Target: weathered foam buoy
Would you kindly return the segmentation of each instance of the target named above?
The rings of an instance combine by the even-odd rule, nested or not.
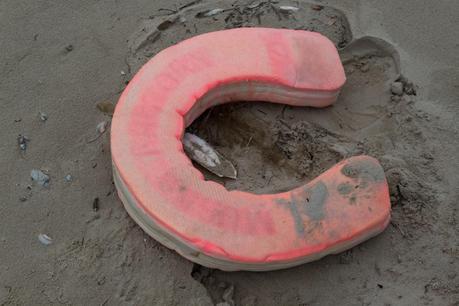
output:
[[[225,270],[251,270],[256,271],[281,269],[318,259],[328,254],[341,252],[381,232],[387,226],[390,216],[390,204],[387,184],[383,170],[376,160],[367,156],[359,156],[346,159],[305,185],[284,193],[258,195],[237,191],[228,191],[221,185],[205,180],[184,153],[181,140],[186,126],[211,106],[233,101],[266,101],[301,106],[324,107],[333,103],[345,81],[344,71],[336,49],[328,39],[317,33],[302,31],[256,28],[244,28],[209,33],[186,40],[159,53],[143,67],[131,81],[121,97],[113,116],[111,140],[114,176],[118,193],[131,217],[152,237],[192,261],[205,266]]]

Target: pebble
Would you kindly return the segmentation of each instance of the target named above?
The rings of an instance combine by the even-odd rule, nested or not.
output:
[[[66,180],[64,181],[71,182],[72,181],[72,177],[69,173],[68,175],[66,175],[64,179]]]
[[[321,5],[313,4],[315,5],[311,5],[311,8],[314,10],[319,11],[323,9],[325,7]]]
[[[23,151],[25,151],[27,148],[27,144],[30,140],[29,138],[23,135],[19,135],[17,139],[19,148]]]
[[[44,187],[48,187],[50,179],[50,177],[40,170],[34,169],[32,170],[31,171],[31,176],[32,180]]]
[[[361,66],[360,69],[361,72],[365,72],[364,73],[369,71],[369,65],[367,64],[365,64]]]
[[[400,96],[403,95],[404,90],[403,89],[403,83],[399,82],[395,82],[391,84],[391,92],[396,95]]]
[[[235,303],[233,299],[234,291],[234,285],[231,285],[227,288],[226,288],[222,296],[223,301],[227,303],[228,305],[233,306],[235,305]]]
[[[65,48],[67,52],[69,52],[73,51],[74,48],[72,44],[70,44],[65,47]]]
[[[391,100],[394,102],[400,102],[401,101],[401,97],[397,95],[393,95],[392,97],[391,95]]]
[[[224,288],[228,287],[227,286],[227,284],[226,283],[222,281],[223,282],[219,282],[218,287],[223,289]]]

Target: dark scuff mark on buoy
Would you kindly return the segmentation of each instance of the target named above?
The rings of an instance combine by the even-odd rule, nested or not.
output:
[[[280,199],[276,202],[284,206],[288,206],[288,208],[291,214],[295,224],[295,228],[296,232],[300,235],[304,235],[305,228],[304,227],[303,220],[301,216],[297,206],[296,201],[290,200],[292,201],[287,201],[283,199]]]
[[[296,232],[302,237],[305,235],[305,227],[302,214],[306,215],[314,224],[319,225],[321,220],[325,219],[325,202],[328,195],[328,190],[326,186],[323,182],[318,182],[312,188],[307,187],[301,192],[292,194],[291,198],[289,201],[282,199],[278,199],[276,202],[288,208],[294,221]]]
[[[359,178],[364,182],[369,180],[376,182],[380,182],[385,180],[385,175],[383,170],[379,163],[370,160],[364,159],[359,160],[353,160],[346,165],[341,169],[341,173],[347,177],[355,179]]]
[[[311,188],[305,192],[308,201],[305,201],[304,205],[305,211],[309,218],[315,221],[322,221],[325,217],[325,202],[328,196],[328,187],[322,182],[320,181]]]

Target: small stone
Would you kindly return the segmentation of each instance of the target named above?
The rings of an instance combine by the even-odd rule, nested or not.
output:
[[[234,290],[234,286],[232,285],[225,289],[225,290],[222,296],[223,300],[229,303],[231,303],[233,300]]]
[[[27,197],[23,196],[22,196],[18,199],[22,202],[23,202],[27,201]]]
[[[106,121],[102,121],[104,122],[100,122],[96,127],[96,131],[100,134],[102,134],[106,131],[107,123]]]
[[[72,44],[70,44],[65,47],[65,48],[67,52],[69,52],[73,51],[74,48]]]
[[[447,277],[452,280],[453,279],[455,279],[457,275],[457,273],[456,272],[452,272],[448,274]]]
[[[364,73],[369,71],[369,65],[367,64],[365,64],[361,66],[360,69],[361,72],[365,72]]]
[[[69,173],[68,175],[66,175],[64,179],[65,179],[66,182],[71,182],[72,181],[72,177]]]
[[[410,82],[407,82],[404,87],[404,90],[407,95],[416,95],[416,90],[414,84]]]
[[[313,4],[315,5],[311,5],[311,7],[313,10],[320,11],[325,7],[321,5]]]
[[[114,113],[115,105],[112,103],[108,101],[103,101],[98,103],[97,102],[97,107],[99,110],[100,111],[106,114],[111,115]]]
[[[391,84],[391,92],[396,95],[400,96],[403,95],[404,90],[403,87],[403,83],[399,82],[395,82]]]
[[[218,287],[222,289],[226,288],[227,286],[228,285],[224,282],[219,282]]]
[[[48,187],[50,179],[48,175],[47,175],[43,172],[41,170],[33,169],[31,172],[31,176],[32,180],[44,187]]]
[[[94,212],[97,212],[99,209],[99,198],[97,197],[95,198],[94,198],[92,206]]]
[[[121,69],[120,73],[123,77],[124,76],[127,74],[122,70]]]
[[[393,95],[392,97],[391,95],[391,100],[394,102],[400,102],[401,101],[401,97],[397,95]]]

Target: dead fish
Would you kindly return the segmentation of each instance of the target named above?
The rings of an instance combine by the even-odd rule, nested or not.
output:
[[[189,133],[185,133],[183,137],[183,146],[185,151],[190,158],[211,172],[215,174],[220,177],[226,177],[236,179],[237,175],[237,171],[231,162],[214,149],[204,140],[193,134]]]
[[[50,245],[53,241],[53,239],[47,235],[45,234],[39,234],[38,236],[38,240],[44,245]]]
[[[40,170],[34,169],[32,170],[31,171],[31,179],[39,184],[44,187],[48,187],[49,185],[50,177],[46,174]]]
[[[98,110],[104,113],[109,115],[113,115],[115,109],[115,105],[112,103],[108,101],[103,101],[98,103],[97,102],[97,106]]]
[[[27,144],[30,140],[29,138],[25,136],[20,134],[17,139],[18,143],[18,145],[21,151],[25,151],[27,148]]]
[[[298,7],[290,6],[279,6],[279,9],[281,12],[288,13],[296,12],[300,9]]]
[[[195,17],[198,18],[211,17],[221,13],[224,12],[224,9],[219,8],[215,8],[210,10],[204,11],[197,13]]]

